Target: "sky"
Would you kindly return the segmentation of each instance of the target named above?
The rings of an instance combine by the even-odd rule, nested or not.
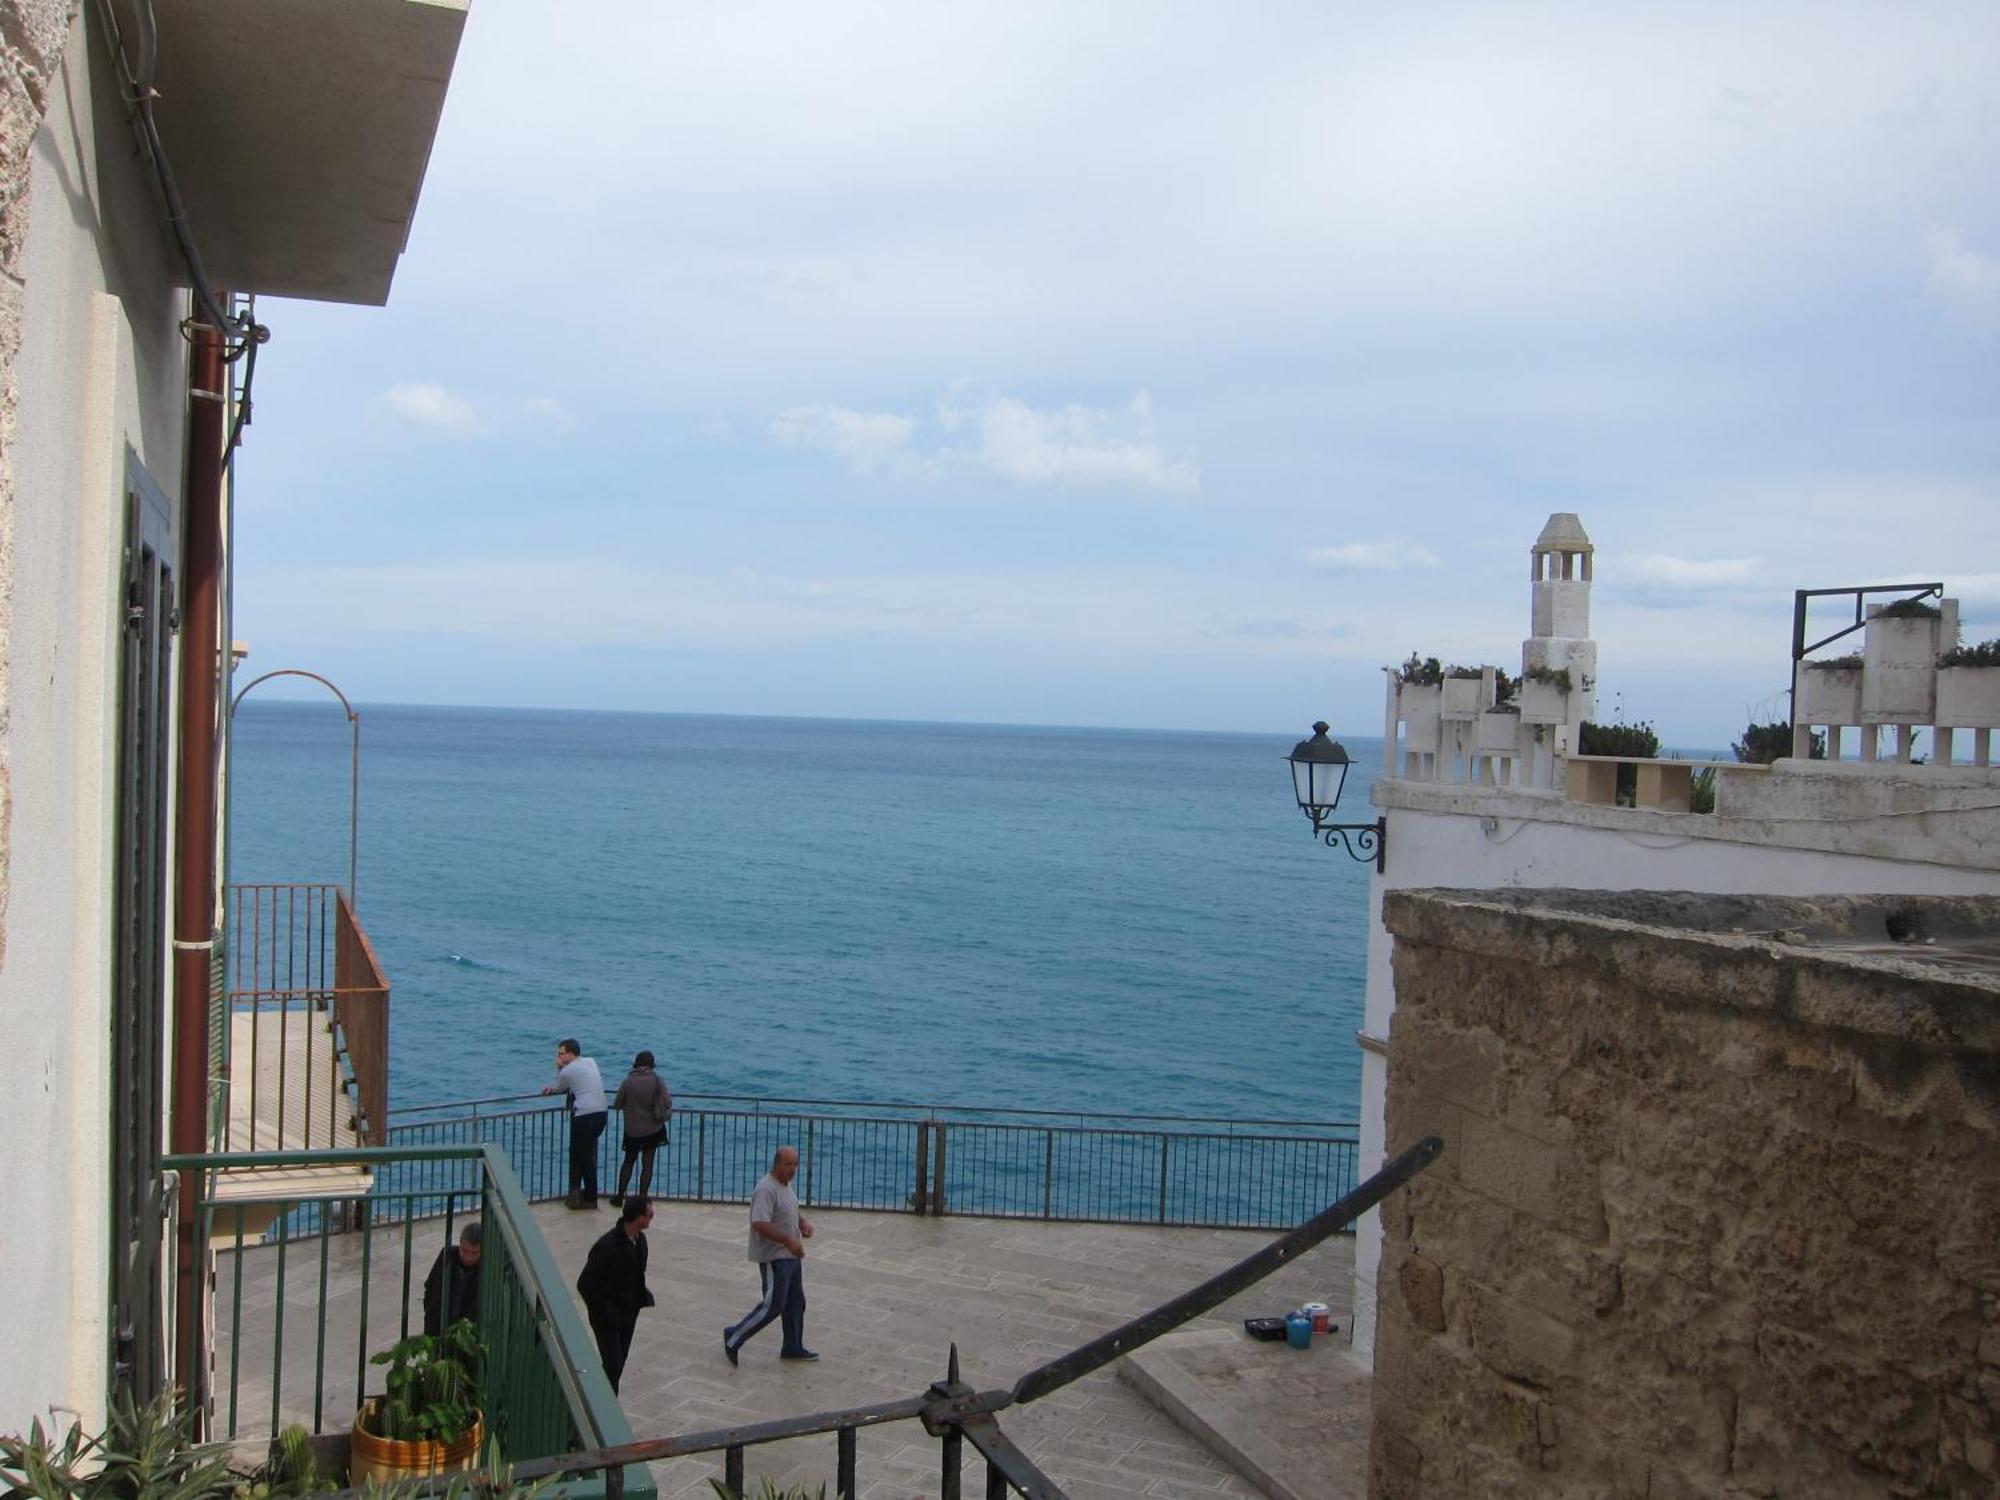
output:
[[[1036,4],[582,3],[474,0],[412,233],[386,309],[273,301],[238,478],[236,629],[257,667],[319,670],[357,700],[1244,730],[1381,732],[1383,666],[1411,653],[1515,668],[1528,623],[1528,548],[1551,511],[1578,512],[1595,543],[1601,718],[1654,721],[1667,744],[1722,746],[1750,720],[1783,716],[1793,589],[1940,579],[1963,603],[1968,639],[2000,635],[2000,16],[1993,4]]]

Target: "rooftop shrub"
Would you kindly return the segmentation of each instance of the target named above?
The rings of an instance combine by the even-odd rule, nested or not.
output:
[[[1901,619],[1938,619],[1942,610],[1920,599],[1903,599],[1894,602],[1882,608],[1878,617]]]
[[[2000,638],[1995,638],[1971,646],[1959,645],[1939,656],[1937,664],[1941,667],[2000,667]]]
[[[1398,681],[1404,685],[1421,686],[1435,686],[1443,683],[1444,671],[1439,659],[1434,656],[1422,659],[1413,651],[1398,671]]]

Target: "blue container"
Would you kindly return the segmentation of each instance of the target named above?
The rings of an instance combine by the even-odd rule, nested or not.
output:
[[[1287,1340],[1291,1347],[1305,1349],[1310,1347],[1313,1331],[1311,1318],[1295,1312],[1286,1318],[1286,1328]]]

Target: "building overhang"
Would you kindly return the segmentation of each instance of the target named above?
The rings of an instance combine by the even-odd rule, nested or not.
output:
[[[470,0],[152,0],[158,24],[155,117],[209,276],[219,289],[348,303],[383,304],[408,237]],[[127,5],[120,6],[128,48],[136,51],[137,26]]]

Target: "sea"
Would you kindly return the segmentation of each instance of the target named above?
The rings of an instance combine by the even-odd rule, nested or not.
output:
[[[1284,755],[1301,736],[640,713],[361,705],[355,904],[392,986],[392,1109],[530,1092],[550,1078],[555,1041],[575,1035],[613,1081],[645,1047],[677,1093],[1333,1122],[1357,1118],[1369,867],[1317,842],[1294,800]],[[250,699],[234,719],[227,873],[232,882],[348,881],[350,726],[333,703]],[[1354,737],[1342,816],[1365,822],[1381,741]]]

